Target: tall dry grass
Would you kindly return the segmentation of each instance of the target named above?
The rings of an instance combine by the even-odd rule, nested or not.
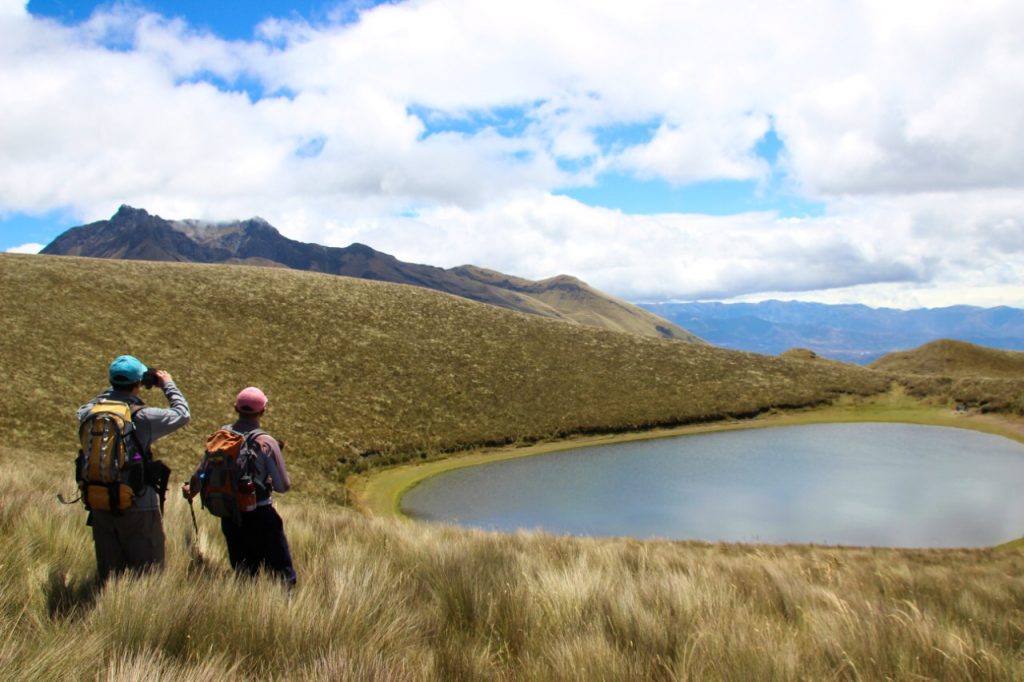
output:
[[[903,374],[893,376],[907,394],[924,401],[939,404],[960,404],[984,413],[1006,414],[1024,416],[1024,378],[958,377],[940,375]]]
[[[114,580],[99,592],[90,588],[94,571],[91,545],[81,509],[60,507],[53,501],[64,462],[45,454],[0,448],[5,490],[0,503],[0,664],[5,680],[257,679],[520,680],[917,680],[1011,680],[1024,678],[1024,555],[1021,551],[891,550],[751,546],[566,538],[530,533],[505,535],[373,518],[285,495],[280,502],[300,578],[293,594],[271,580],[237,581],[228,569],[222,540],[213,518],[201,513],[199,538],[193,538],[186,503],[174,498],[167,509],[168,565],[162,573]]]
[[[270,268],[143,262],[0,254],[0,316],[6,323],[0,339],[0,432],[5,443],[50,450],[72,447],[72,410],[104,387],[108,362],[126,351],[172,373],[194,408],[194,425],[161,443],[160,451],[178,471],[192,466],[207,434],[231,418],[231,399],[242,386],[257,384],[271,397],[266,427],[289,442],[289,464],[302,493],[337,493],[344,475],[362,468],[484,444],[534,441],[575,433],[617,431],[751,414],[780,407],[816,405],[842,394],[872,394],[888,389],[887,376],[859,367],[794,361],[594,329],[513,312],[414,287]],[[162,397],[143,396],[162,405]]]
[[[114,262],[0,255],[0,312],[7,326],[0,338],[0,472],[0,670],[7,678],[32,680],[209,679],[745,679],[1018,679],[1024,676],[1024,555],[1019,551],[921,551],[739,546],[562,538],[541,534],[502,535],[368,518],[324,502],[337,496],[343,474],[360,467],[488,442],[524,441],[592,430],[617,430],[746,414],[782,406],[812,405],[846,394],[871,394],[887,389],[889,377],[867,369],[759,356],[634,337],[531,318],[409,287],[257,268]],[[193,406],[194,425],[161,442],[161,451],[180,475],[196,462],[204,434],[229,419],[232,393],[245,384],[262,385],[272,397],[266,427],[285,438],[296,490],[280,500],[301,583],[291,595],[273,581],[238,581],[230,574],[217,524],[203,514],[195,537],[184,501],[172,497],[167,510],[168,565],[162,573],[119,579],[95,590],[91,542],[81,509],[57,506],[55,493],[70,490],[75,427],[72,410],[104,384],[106,362],[125,351],[173,372]]]

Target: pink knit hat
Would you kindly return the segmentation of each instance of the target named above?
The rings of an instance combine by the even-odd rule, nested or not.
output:
[[[268,400],[265,394],[259,388],[250,386],[239,392],[235,401],[235,408],[240,412],[252,414],[258,414],[265,410]]]

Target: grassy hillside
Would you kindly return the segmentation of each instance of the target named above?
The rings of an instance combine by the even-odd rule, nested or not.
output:
[[[550,307],[562,317],[580,324],[658,338],[671,338],[689,342],[704,343],[700,338],[671,322],[635,305],[614,298],[571,276],[562,275],[540,281],[533,281],[474,266],[460,266],[449,271],[471,280],[477,281],[499,289],[517,293]]]
[[[194,408],[194,425],[161,443],[163,454],[178,471],[196,459],[205,435],[232,417],[231,398],[244,385],[259,385],[271,396],[266,427],[288,441],[289,463],[302,487],[383,461],[393,461],[486,443],[524,442],[578,432],[611,431],[756,413],[773,407],[815,405],[842,393],[869,394],[887,389],[888,381],[879,373],[857,367],[788,360],[606,331],[520,314],[420,288],[287,270],[237,266],[110,261],[64,257],[0,255],[0,314],[7,328],[0,338],[0,368],[6,381],[0,392],[0,430],[9,444],[71,453],[74,444],[72,410],[106,385],[106,365],[120,353],[133,353],[149,365],[170,370]],[[155,404],[163,404],[162,396],[147,394]]]
[[[504,535],[363,516],[323,501],[333,482],[352,468],[486,442],[527,441],[563,434],[695,421],[826,401],[840,394],[868,395],[889,388],[885,373],[813,360],[772,358],[609,332],[517,314],[421,289],[276,269],[0,256],[0,308],[6,331],[0,338],[0,470],[4,471],[0,513],[0,665],[4,678],[32,680],[243,679],[531,680],[878,679],[1009,680],[1024,677],[1024,550],[929,551],[750,546],[564,538],[534,533]],[[267,427],[285,438],[296,490],[278,499],[299,573],[299,587],[290,597],[276,584],[233,580],[214,518],[199,511],[199,534],[193,534],[185,501],[173,496],[167,505],[168,564],[164,573],[115,580],[99,593],[93,588],[94,558],[81,507],[58,506],[55,492],[70,492],[75,407],[103,387],[109,359],[127,351],[172,372],[193,405],[195,424],[168,438],[162,452],[179,472],[197,459],[203,435],[231,417],[231,398],[242,385],[257,383],[270,393]]]
[[[923,345],[916,349],[889,354],[870,364],[871,368],[893,374],[910,395],[934,401],[959,404],[986,412],[996,412],[1024,415],[1024,352],[1004,351],[953,340],[940,340]]]
[[[563,538],[533,533],[502,535],[362,516],[350,510],[318,507],[299,494],[279,500],[295,558],[300,584],[290,599],[278,585],[231,580],[220,533],[212,517],[200,511],[200,533],[194,538],[184,500],[170,499],[166,516],[168,568],[161,574],[112,581],[100,595],[90,587],[94,558],[80,509],[58,507],[52,498],[53,475],[68,468],[56,453],[0,448],[0,464],[5,474],[0,520],[0,675],[11,680],[406,680],[1011,680],[1024,678],[1024,551],[931,551],[749,546]]]
[[[912,350],[887,354],[870,364],[871,368],[890,372],[957,377],[1019,379],[1024,378],[1024,352],[999,350],[956,340],[943,339],[928,343]]]
[[[779,357],[790,360],[799,360],[815,362],[823,364],[844,365],[842,361],[831,359],[820,355],[814,351],[804,348],[792,348],[779,354]]]

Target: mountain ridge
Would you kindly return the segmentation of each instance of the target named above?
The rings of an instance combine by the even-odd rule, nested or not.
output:
[[[948,338],[1004,350],[1024,350],[1024,310],[1004,306],[988,308],[963,305],[905,310],[890,308],[873,308],[860,304],[835,305],[805,302],[772,300],[756,303],[691,302],[687,303],[645,303],[640,306],[684,327],[712,344],[722,347],[775,356],[792,348],[805,348],[827,358],[866,365],[888,353],[910,349],[938,339]]]
[[[695,334],[640,307],[612,298],[570,275],[560,275],[537,282],[469,265],[449,269],[405,262],[358,242],[346,247],[331,247],[288,239],[262,217],[214,224],[192,219],[168,220],[124,204],[110,219],[70,228],[45,247],[41,254],[120,259],[277,266],[423,287],[533,315],[646,336],[704,344]]]

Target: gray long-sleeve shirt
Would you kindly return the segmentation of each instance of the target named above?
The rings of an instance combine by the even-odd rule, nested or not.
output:
[[[184,426],[190,421],[191,415],[187,401],[173,381],[168,381],[163,384],[162,389],[168,402],[169,408],[146,406],[138,410],[132,418],[140,447],[148,452],[153,442]],[[128,393],[110,388],[78,409],[79,423],[87,416],[92,406],[102,399],[121,401],[133,406],[145,404],[141,398]],[[154,488],[148,484],[142,494],[135,496],[132,506],[127,511],[150,511],[159,508],[159,498]]]

